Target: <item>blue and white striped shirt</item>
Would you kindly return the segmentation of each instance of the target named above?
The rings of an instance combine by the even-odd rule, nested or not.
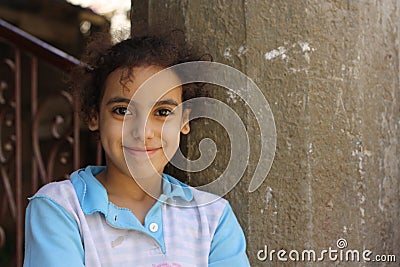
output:
[[[70,267],[89,266],[149,266],[153,267],[230,266],[250,266],[245,252],[246,248],[244,234],[228,202],[220,198],[206,205],[196,205],[196,203],[205,203],[204,199],[216,199],[214,195],[199,191],[180,182],[169,175],[163,174],[163,193],[147,214],[143,226],[129,209],[118,207],[108,201],[107,191],[95,177],[104,167],[89,167],[73,172],[69,180],[49,184],[40,189],[30,200],[26,213],[26,233],[24,266],[66,266]],[[169,204],[177,200],[191,204],[186,207]]]

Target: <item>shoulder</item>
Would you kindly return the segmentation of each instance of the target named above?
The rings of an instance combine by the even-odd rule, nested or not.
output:
[[[68,199],[75,196],[75,192],[74,188],[70,180],[65,180],[63,181],[57,182],[53,182],[45,185],[38,190],[36,194],[32,197],[29,199],[33,199],[43,197],[48,197],[54,199]]]
[[[79,201],[78,201],[75,189],[70,180],[66,180],[58,182],[53,182],[46,185],[39,189],[35,195],[30,198],[30,206],[34,201],[37,205],[41,205],[38,203],[48,203],[50,202],[67,212],[67,213],[73,217],[76,217],[76,214],[79,213],[80,207]]]
[[[221,216],[225,209],[225,208],[229,206],[228,201],[219,196],[218,195],[203,191],[188,185],[181,182],[175,178],[167,174],[163,174],[164,181],[163,184],[163,195],[160,199],[161,201],[165,201],[166,203],[179,208],[189,209],[198,213],[202,216],[210,217],[214,220]]]
[[[172,204],[176,206],[192,208],[213,209],[222,207],[227,205],[227,201],[218,195],[203,191],[188,185],[167,174],[163,174],[164,181],[163,182],[163,194],[166,199],[172,199],[172,202],[167,201],[168,204]]]
[[[222,211],[225,207],[229,206],[229,204],[227,200],[222,197],[208,192],[202,191],[192,187],[189,187],[193,195],[192,204],[195,205],[200,208],[208,210],[215,210]]]
[[[31,200],[39,198],[46,198],[50,199],[54,201],[62,206],[81,206],[85,197],[90,194],[95,196],[105,192],[101,192],[102,187],[98,181],[93,176],[105,168],[102,166],[88,166],[88,167],[76,170],[70,175],[70,179],[58,182],[53,182],[46,185],[39,189],[36,194],[29,199]]]
[[[207,221],[210,229],[211,233],[214,233],[222,222],[224,221],[224,217],[228,214],[232,214],[234,216],[231,208],[229,202],[225,199],[217,195],[207,192],[202,191],[192,187],[190,188],[193,194],[193,198],[190,204],[196,210],[200,217],[202,217],[202,221]]]

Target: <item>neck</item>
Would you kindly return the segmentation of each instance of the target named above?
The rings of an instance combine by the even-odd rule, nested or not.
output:
[[[123,173],[117,168],[111,164],[107,164],[107,168],[102,172],[96,176],[99,181],[103,184],[106,189],[109,196],[117,196],[120,198],[130,199],[136,201],[146,200],[144,199],[151,198],[158,199],[162,191],[162,178],[160,174],[155,174],[154,176],[143,178],[134,178],[131,176]]]

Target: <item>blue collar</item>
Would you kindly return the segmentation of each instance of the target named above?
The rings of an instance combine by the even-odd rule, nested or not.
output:
[[[83,211],[86,214],[91,214],[97,211],[107,215],[108,211],[109,203],[107,192],[103,185],[94,177],[96,175],[106,168],[103,166],[89,166],[83,169],[80,169],[71,174],[70,179],[75,189],[79,201]],[[159,199],[159,201],[167,202],[175,197],[179,198],[184,201],[189,202],[193,199],[193,194],[190,187],[167,174],[163,174],[163,192]]]

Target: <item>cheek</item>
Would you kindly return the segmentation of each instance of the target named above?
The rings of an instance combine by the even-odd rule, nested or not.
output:
[[[113,142],[121,139],[122,137],[122,125],[110,123],[105,123],[101,125],[100,126],[100,135],[102,142],[112,143]]]
[[[177,121],[171,121],[164,124],[161,131],[162,139],[169,143],[173,143],[178,142],[179,144],[180,130],[180,125],[179,121],[175,120]]]
[[[168,158],[171,158],[175,153],[179,146],[180,138],[180,124],[178,123],[173,123],[169,124],[165,124],[162,130],[162,134],[161,136],[165,151],[164,151]]]

